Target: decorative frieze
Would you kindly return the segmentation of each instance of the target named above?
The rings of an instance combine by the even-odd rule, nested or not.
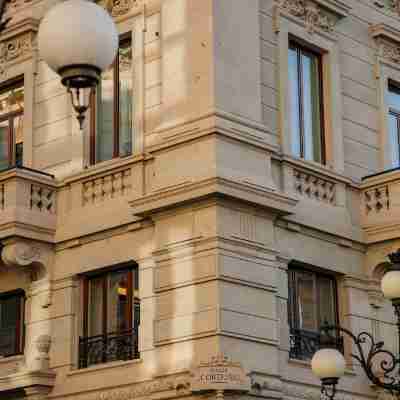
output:
[[[316,29],[318,29],[329,32],[332,31],[335,24],[334,18],[325,12],[315,3],[310,1],[304,0],[279,0],[278,3],[279,10],[299,18],[305,23],[306,30],[310,33],[314,33]]]
[[[336,201],[336,187],[335,183],[322,178],[318,176],[301,171],[297,170],[293,170],[294,178],[295,192],[300,195],[318,201],[333,205],[335,205]]]
[[[43,212],[47,212],[52,214],[55,213],[55,201],[56,191],[47,187],[35,184],[31,184],[31,192],[30,205],[31,209],[36,210]]]
[[[338,0],[276,0],[276,13],[278,17],[281,14],[296,18],[303,23],[307,31],[312,34],[316,31],[320,31],[329,33],[332,32],[335,26],[339,20],[348,15],[350,8],[348,5]]]
[[[131,169],[125,169],[127,170],[120,171],[101,177],[87,181],[83,183],[83,190],[82,197],[83,205],[99,203],[117,197],[126,195],[130,190],[132,186],[130,181],[131,177]]]
[[[373,39],[375,40],[377,48],[377,56],[383,59],[392,63],[399,64],[400,62],[400,31],[394,27],[383,23],[378,24],[370,26],[370,33]]]
[[[373,212],[378,213],[382,211],[389,210],[390,208],[390,201],[389,186],[381,186],[383,187],[378,187],[368,190],[364,192],[364,199],[365,211],[367,215]]]

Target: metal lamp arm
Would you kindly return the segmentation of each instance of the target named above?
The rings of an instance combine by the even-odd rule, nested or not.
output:
[[[372,335],[367,332],[361,332],[356,336],[349,330],[340,326],[328,326],[330,325],[322,327],[321,332],[330,337],[329,332],[335,332],[338,336],[344,334],[348,336],[356,346],[357,353],[351,353],[352,358],[359,362],[365,373],[370,381],[377,386],[392,392],[400,393],[400,379],[391,375],[400,367],[400,359],[388,350],[383,349],[384,342],[378,342],[376,343]],[[377,376],[373,369],[375,357],[382,357],[378,364],[382,371],[383,372],[382,377]],[[363,345],[368,345],[369,347],[367,352],[363,349]]]

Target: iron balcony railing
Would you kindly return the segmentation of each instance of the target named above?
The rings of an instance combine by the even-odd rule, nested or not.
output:
[[[125,361],[139,358],[138,343],[138,337],[136,328],[130,330],[89,337],[79,337],[79,368],[86,368],[92,365],[110,362],[113,361]]]
[[[298,329],[290,329],[290,345],[289,356],[291,359],[304,360],[310,360],[315,352],[321,348],[321,339],[325,339],[324,344],[326,347],[326,337],[322,338],[320,332],[315,332]],[[329,335],[329,346],[336,348],[343,353],[344,351],[343,338],[339,336],[335,337]]]

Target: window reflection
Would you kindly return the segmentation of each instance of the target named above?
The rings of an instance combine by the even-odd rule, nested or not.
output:
[[[290,44],[289,55],[290,120],[292,148],[293,154],[304,159],[315,161],[320,163],[324,163],[324,145],[322,112],[323,108],[322,103],[322,63],[321,56],[293,42]]]
[[[391,159],[390,162],[393,167],[398,167],[400,162],[400,95],[400,89],[394,82],[390,82],[387,93],[386,98],[389,110],[388,117],[388,139],[390,146],[391,153],[390,155]]]
[[[131,39],[121,41],[116,59],[111,67],[105,72],[102,75],[100,83],[97,88],[95,107],[91,107],[96,116],[91,115],[95,121],[91,128],[92,145],[91,147],[94,152],[91,156],[91,163],[99,162],[111,159],[115,157],[125,156],[132,153],[132,109],[133,89],[132,50]]]
[[[8,87],[2,91],[0,90],[0,171],[14,165],[22,166],[23,160],[23,145],[24,139],[23,135],[24,105],[24,91],[23,82],[18,82],[20,83]]]

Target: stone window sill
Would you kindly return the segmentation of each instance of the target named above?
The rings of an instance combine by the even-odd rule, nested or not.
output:
[[[298,366],[306,368],[311,369],[311,360],[308,361],[289,358],[288,363],[294,366]],[[347,367],[345,371],[345,375],[355,376],[357,375],[356,371],[352,368],[351,367]]]

